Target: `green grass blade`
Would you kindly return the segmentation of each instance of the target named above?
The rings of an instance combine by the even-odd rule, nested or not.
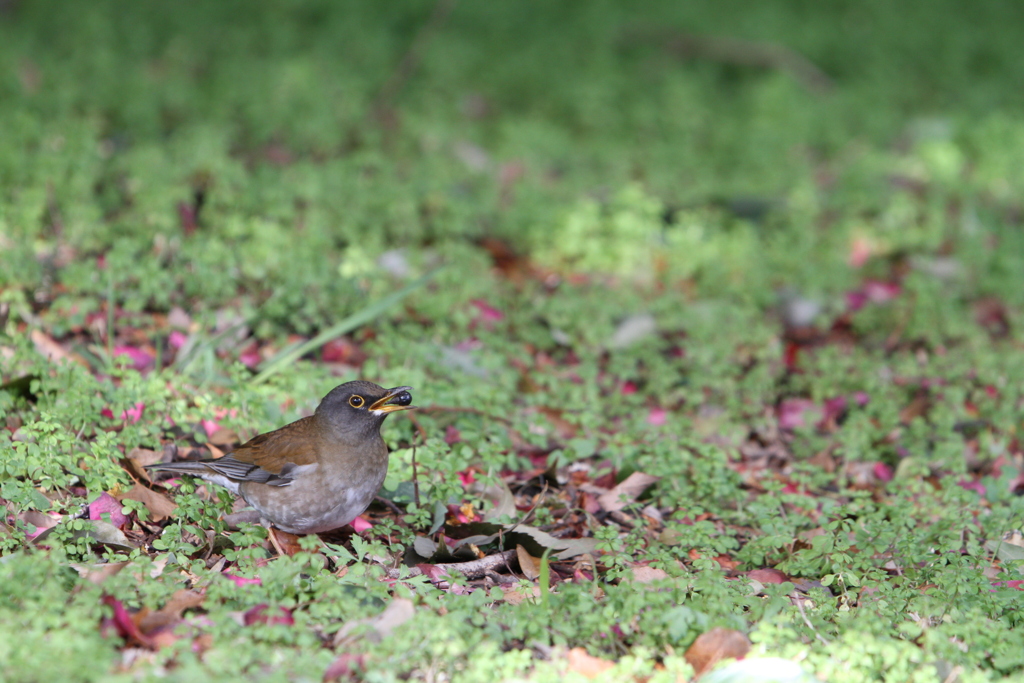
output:
[[[438,271],[434,270],[424,275],[400,290],[384,297],[326,329],[310,340],[274,358],[253,378],[252,382],[258,384],[284,369],[306,354],[374,319],[428,282]]]

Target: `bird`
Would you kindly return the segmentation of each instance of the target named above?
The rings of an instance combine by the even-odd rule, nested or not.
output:
[[[149,470],[191,475],[224,487],[242,498],[259,513],[263,522],[291,534],[314,534],[337,529],[351,522],[369,506],[384,480],[388,469],[389,451],[379,431],[389,413],[413,409],[411,387],[402,386],[386,389],[369,381],[352,381],[337,386],[324,397],[312,415],[255,437],[220,458],[149,465]]]

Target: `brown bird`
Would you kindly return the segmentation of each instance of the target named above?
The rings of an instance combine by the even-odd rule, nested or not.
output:
[[[338,386],[325,396],[313,414],[273,431],[256,436],[227,455],[217,459],[151,465],[148,469],[193,475],[228,488],[258,511],[263,519],[284,531],[297,534],[317,533],[335,529],[349,523],[366,509],[379,489],[387,473],[389,452],[378,430],[389,413],[414,408],[408,386],[385,389],[371,382],[353,381]]]

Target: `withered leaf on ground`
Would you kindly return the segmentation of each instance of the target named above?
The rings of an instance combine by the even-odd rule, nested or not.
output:
[[[744,657],[749,651],[751,646],[750,642],[744,634],[738,631],[719,627],[706,632],[699,636],[687,650],[684,656],[686,660],[695,670],[695,677],[701,676],[723,659],[738,659]]]
[[[597,545],[597,538],[558,538],[536,528],[525,525],[503,525],[480,521],[446,527],[449,537],[463,538],[472,537],[475,544],[479,546],[503,538],[505,548],[510,548],[517,544],[522,545],[530,554],[536,557],[542,556],[546,550],[550,549],[554,558],[563,560],[587,553],[593,553]]]
[[[131,489],[119,496],[119,500],[129,499],[143,503],[150,514],[150,521],[159,522],[171,516],[178,505],[168,497],[137,483]]]
[[[649,487],[661,478],[635,471],[609,491],[598,497],[598,502],[605,511],[610,512],[620,511],[629,504],[633,502]]]
[[[137,618],[140,630],[147,635],[157,630],[173,624],[180,620],[185,610],[199,607],[205,599],[205,594],[183,588],[174,593],[163,608],[155,612],[150,612]]]
[[[530,580],[536,580],[540,574],[541,560],[533,556],[521,545],[516,545],[517,555],[522,573]]]
[[[390,635],[397,628],[413,618],[415,611],[413,601],[402,598],[393,598],[382,613],[372,618],[354,620],[347,623],[334,635],[333,645],[337,647],[356,637],[351,635],[359,626],[370,626],[364,636],[372,642],[379,642]]]
[[[639,583],[650,583],[654,581],[668,579],[669,575],[663,570],[658,568],[647,566],[632,566],[633,580]]]
[[[615,663],[611,661],[595,657],[591,655],[582,647],[572,648],[567,654],[568,666],[569,671],[582,675],[587,678],[595,678],[614,667]]]
[[[44,332],[38,329],[35,329],[30,332],[30,338],[38,352],[51,361],[69,360],[87,368],[89,367],[87,361],[80,355],[76,353],[68,351],[58,342]]]

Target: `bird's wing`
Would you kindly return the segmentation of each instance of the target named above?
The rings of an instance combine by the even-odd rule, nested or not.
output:
[[[204,469],[236,481],[249,481],[278,486],[286,486],[290,484],[298,466],[317,464],[316,449],[319,443],[312,417],[307,417],[274,431],[259,435],[219,459],[154,465],[150,468],[158,470],[186,472],[201,476]]]
[[[226,456],[204,464],[231,478],[263,481],[265,475],[252,471],[258,469],[270,476],[287,477],[290,470],[299,466],[316,464],[319,441],[315,426],[314,417],[310,416],[299,420],[279,429],[259,435],[240,446]],[[218,466],[222,463],[226,463],[223,470]]]

